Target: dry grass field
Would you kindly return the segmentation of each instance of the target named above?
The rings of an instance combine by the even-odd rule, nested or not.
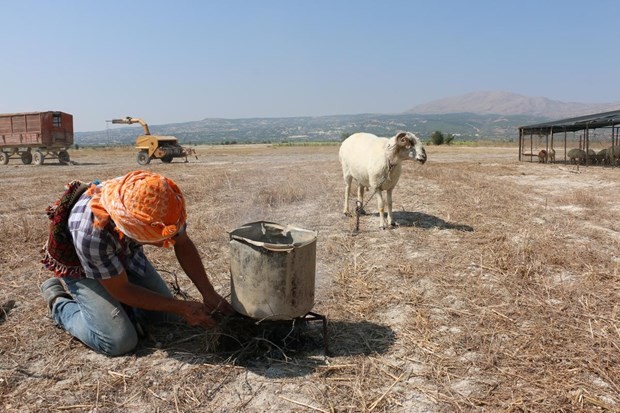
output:
[[[13,412],[570,412],[620,411],[620,168],[518,162],[516,147],[427,147],[429,160],[425,165],[407,163],[393,197],[397,228],[379,230],[375,198],[370,201],[355,233],[355,219],[342,216],[343,185],[336,146],[286,147],[236,146],[198,147],[198,160],[165,164],[155,161],[146,167],[174,179],[185,193],[188,206],[188,232],[197,244],[216,290],[227,296],[230,292],[228,232],[248,222],[266,220],[318,230],[315,312],[328,316],[329,353],[324,354],[321,323],[294,326],[255,325],[236,319],[222,320],[213,332],[177,324],[149,332],[134,353],[113,359],[96,354],[53,325],[39,291],[39,284],[51,274],[38,263],[48,224],[44,211],[71,179],[105,180],[138,168],[133,149],[84,149],[70,152],[75,165],[60,166],[53,161],[38,167],[14,160],[0,168],[0,189],[4,200],[0,205],[0,411]],[[171,250],[148,247],[147,255],[181,296],[195,300],[198,295],[176,264]]]

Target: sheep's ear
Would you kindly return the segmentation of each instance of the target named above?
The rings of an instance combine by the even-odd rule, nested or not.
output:
[[[399,132],[396,136],[396,140],[398,144],[403,145],[409,145],[410,143],[408,137],[408,133],[406,132]]]

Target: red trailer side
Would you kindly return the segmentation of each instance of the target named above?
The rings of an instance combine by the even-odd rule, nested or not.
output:
[[[66,149],[72,145],[74,136],[73,127],[73,118],[71,114],[57,111],[50,111],[46,112],[37,112],[0,114],[0,164],[7,164],[10,157],[19,154],[24,164],[30,164],[34,158],[35,164],[42,164],[45,158],[56,158],[62,163],[69,163],[69,155]]]

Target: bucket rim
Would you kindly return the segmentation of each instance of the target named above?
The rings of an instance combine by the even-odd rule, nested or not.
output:
[[[274,222],[266,221],[254,221],[256,222],[247,223],[235,229],[228,232],[229,234],[230,240],[236,240],[247,243],[273,251],[280,252],[286,252],[291,251],[296,248],[300,248],[317,241],[318,231],[314,230],[310,230],[295,226],[290,224],[285,226]],[[237,231],[253,227],[259,225],[268,226],[279,230],[284,234],[288,234],[292,231],[309,234],[310,238],[306,241],[300,242],[295,242],[287,244],[276,244],[253,239],[234,233]]]

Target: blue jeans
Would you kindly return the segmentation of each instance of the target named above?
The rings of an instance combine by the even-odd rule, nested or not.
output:
[[[57,324],[85,344],[96,351],[111,356],[122,355],[134,349],[138,342],[138,334],[130,318],[121,303],[112,297],[102,285],[95,279],[84,278],[78,279],[68,277],[63,279],[67,288],[73,299],[62,297],[57,298],[53,305],[51,315]],[[145,272],[141,274],[128,272],[128,281],[168,297],[172,297],[171,291],[151,263],[147,259]],[[159,312],[134,309],[135,314],[137,319],[142,322],[152,323],[177,320],[173,315]]]

